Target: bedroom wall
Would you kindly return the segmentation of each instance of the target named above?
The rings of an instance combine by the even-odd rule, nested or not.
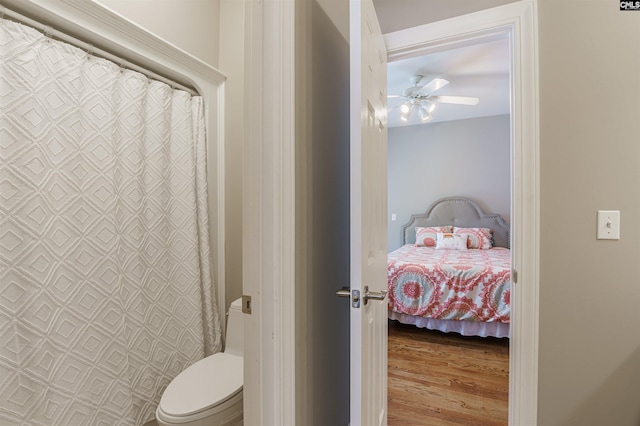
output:
[[[540,156],[540,295],[539,406],[538,424],[548,426],[639,426],[640,422],[640,283],[637,264],[640,259],[640,44],[640,11],[619,11],[618,1],[539,0]],[[596,211],[600,209],[621,211],[621,237],[619,241],[596,240]]]
[[[508,223],[510,218],[510,115],[488,117],[391,128],[388,135],[388,232],[389,252],[401,246],[401,226],[408,222],[412,214],[423,213],[437,199],[450,196],[464,196],[476,201],[485,212],[500,214]],[[397,220],[392,222],[392,214],[396,214]]]
[[[97,0],[97,1],[142,27],[209,64],[217,68],[219,52],[219,22],[220,0]]]

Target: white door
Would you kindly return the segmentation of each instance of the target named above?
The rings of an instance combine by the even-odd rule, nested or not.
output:
[[[350,0],[350,115],[351,119],[350,148],[350,201],[351,205],[350,266],[351,303],[350,320],[350,395],[350,426],[387,425],[387,300],[370,299],[368,295],[383,299],[387,289],[387,181],[386,50],[372,0]]]

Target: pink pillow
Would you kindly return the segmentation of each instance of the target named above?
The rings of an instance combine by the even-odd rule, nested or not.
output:
[[[415,227],[416,235],[416,246],[436,247],[437,233],[449,233],[453,232],[453,226],[440,226],[438,227]]]
[[[493,245],[492,244],[492,230],[488,228],[464,228],[454,227],[453,234],[465,236],[467,237],[467,245],[469,249],[491,249]]]

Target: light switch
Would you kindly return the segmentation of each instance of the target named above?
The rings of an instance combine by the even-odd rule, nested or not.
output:
[[[397,217],[395,213],[392,213],[391,215],[391,219],[392,221],[396,221],[397,219]]]
[[[599,210],[597,217],[597,239],[607,239],[620,240],[620,211],[605,211]]]

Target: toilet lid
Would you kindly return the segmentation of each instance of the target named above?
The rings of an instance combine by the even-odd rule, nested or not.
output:
[[[217,353],[199,361],[189,367],[172,380],[161,397],[160,406],[161,410],[168,415],[177,417],[191,415],[206,410],[211,407],[219,404],[232,397],[242,390],[243,380],[243,357],[222,353]]]

